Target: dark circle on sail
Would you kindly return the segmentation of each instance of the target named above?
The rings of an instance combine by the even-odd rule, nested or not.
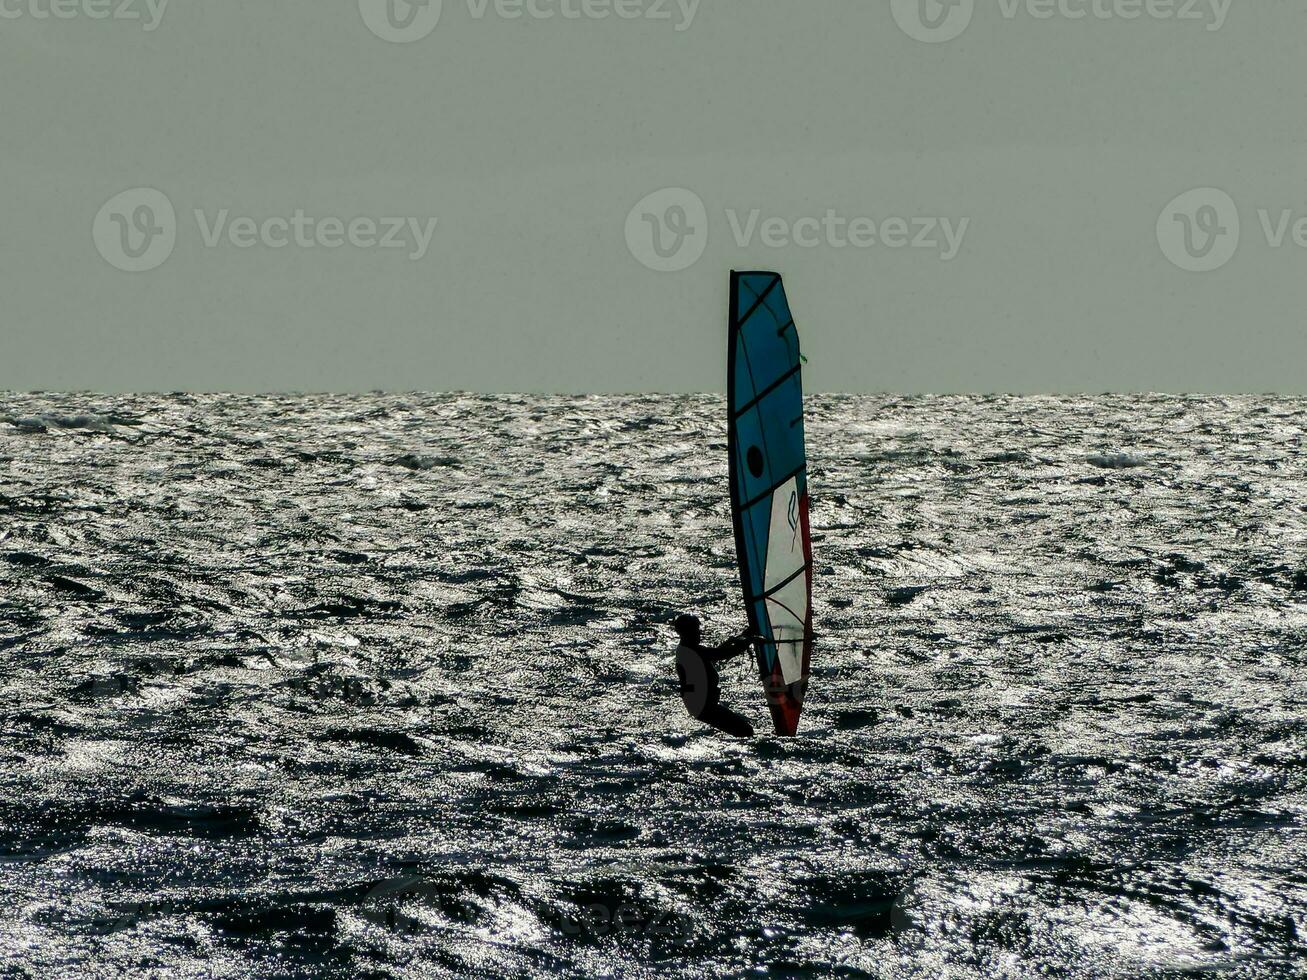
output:
[[[749,448],[746,456],[746,460],[749,471],[755,479],[763,476],[765,462],[764,457],[760,449],[756,445]]]

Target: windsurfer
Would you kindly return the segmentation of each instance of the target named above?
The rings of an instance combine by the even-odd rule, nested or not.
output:
[[[700,620],[692,615],[682,615],[675,620],[674,627],[681,641],[676,653],[676,666],[682,698],[690,715],[725,733],[742,738],[754,736],[754,729],[748,720],[720,703],[720,681],[716,665],[742,655],[757,638],[748,632],[732,638],[719,647],[711,648],[702,646]]]

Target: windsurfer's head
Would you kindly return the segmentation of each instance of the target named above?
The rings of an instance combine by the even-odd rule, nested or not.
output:
[[[686,614],[677,617],[673,625],[679,637],[684,641],[690,643],[698,643],[701,637],[701,625],[697,616]]]

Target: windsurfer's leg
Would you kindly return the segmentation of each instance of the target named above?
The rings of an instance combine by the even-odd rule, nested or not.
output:
[[[754,736],[755,732],[753,727],[749,721],[741,715],[719,704],[701,716],[701,720],[719,730],[738,738],[745,738]]]

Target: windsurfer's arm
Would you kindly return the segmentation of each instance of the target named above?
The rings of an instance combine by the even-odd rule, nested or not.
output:
[[[753,635],[746,633],[730,639],[717,648],[707,651],[711,659],[718,662],[732,659],[747,651],[755,639]]]

